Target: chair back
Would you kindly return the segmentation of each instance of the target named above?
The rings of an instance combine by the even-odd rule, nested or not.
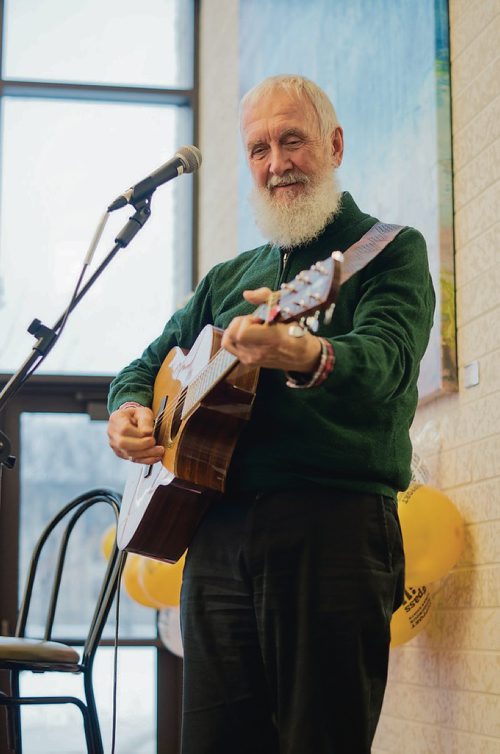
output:
[[[62,524],[57,555],[53,569],[43,639],[47,641],[51,640],[63,573],[68,553],[68,547],[73,530],[80,519],[88,510],[98,505],[109,506],[112,511],[112,518],[117,525],[121,498],[120,494],[111,490],[98,488],[84,493],[65,505],[43,530],[34,548],[29,565],[15,632],[16,637],[24,637],[26,629],[37,571],[42,553],[57,525]],[[80,665],[85,666],[92,662],[95,651],[100,641],[119,581],[124,555],[118,551],[115,542],[110,555],[86,635],[81,637],[84,646]]]

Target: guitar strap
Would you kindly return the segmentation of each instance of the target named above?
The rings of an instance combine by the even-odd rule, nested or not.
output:
[[[382,251],[397,236],[404,226],[388,224],[377,222],[356,242],[345,251],[343,261],[341,275],[341,285],[346,282],[349,278],[363,268]]]

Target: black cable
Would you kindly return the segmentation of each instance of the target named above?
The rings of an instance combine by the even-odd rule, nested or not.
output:
[[[119,621],[120,613],[120,603],[121,581],[122,573],[126,558],[125,554],[122,553],[120,562],[116,595],[116,606],[115,625],[114,648],[113,671],[112,711],[112,729],[111,754],[115,754],[116,736],[117,702],[117,684],[118,662]]]

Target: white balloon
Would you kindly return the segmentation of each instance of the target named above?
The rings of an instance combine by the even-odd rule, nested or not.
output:
[[[412,440],[413,450],[411,462],[411,467],[412,481],[422,484],[435,486],[438,473],[438,465],[441,445],[441,434],[439,425],[433,420],[428,420],[417,434],[412,434]]]
[[[178,606],[160,609],[158,613],[158,630],[161,641],[168,650],[179,657],[183,657],[183,648],[180,623],[180,609]]]
[[[411,482],[417,482],[423,484],[428,484],[430,481],[430,473],[428,467],[420,456],[415,450],[412,454],[411,467]]]

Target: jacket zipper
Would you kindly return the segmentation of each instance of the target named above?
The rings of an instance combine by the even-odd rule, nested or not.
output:
[[[280,256],[280,268],[275,289],[278,289],[280,285],[284,280],[286,269],[287,264],[290,256],[290,251],[284,251],[283,256]]]

